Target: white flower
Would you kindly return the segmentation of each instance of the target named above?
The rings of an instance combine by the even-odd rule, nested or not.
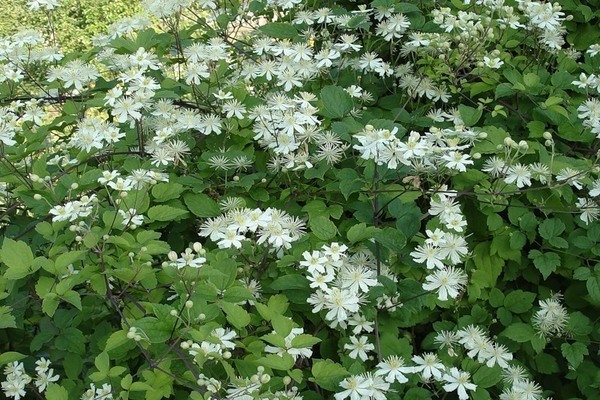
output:
[[[404,374],[409,373],[414,373],[415,371],[413,367],[405,366],[404,358],[392,355],[382,360],[377,366],[378,369],[375,373],[376,376],[385,375],[385,380],[390,383],[396,382],[403,383],[408,381]]]
[[[507,174],[508,175],[504,178],[504,182],[509,183],[516,183],[517,187],[520,188],[531,185],[531,173],[528,166],[518,163],[516,165],[509,167]]]
[[[445,257],[440,248],[435,246],[430,243],[426,243],[422,246],[420,245],[416,247],[414,251],[410,253],[410,255],[416,263],[426,263],[426,267],[429,269],[436,268],[443,268],[444,266],[442,261]]]
[[[443,380],[449,383],[442,386],[446,392],[457,391],[460,400],[465,400],[469,398],[466,390],[474,391],[478,387],[474,384],[469,382],[470,376],[468,372],[461,371],[456,368],[451,368],[448,375],[444,373]]]
[[[495,343],[492,347],[489,354],[488,353],[489,358],[485,365],[491,368],[496,364],[500,366],[501,368],[505,369],[509,367],[507,361],[513,360],[513,355],[508,350],[505,346]]]
[[[354,375],[346,378],[341,382],[340,381],[340,385],[343,389],[347,389],[342,392],[334,394],[335,400],[342,400],[348,398],[351,400],[361,400],[368,399],[374,392],[369,388],[371,384],[370,380],[360,375]]]
[[[432,274],[426,277],[427,282],[422,285],[424,290],[432,291],[436,290],[438,294],[438,299],[445,302],[449,297],[456,298],[462,291],[467,282],[467,276],[463,271],[456,269],[450,266],[451,267],[445,267],[437,270]]]
[[[489,56],[484,56],[483,62],[485,66],[486,66],[492,69],[497,69],[501,67],[504,63],[504,62],[500,60],[501,59],[497,57],[493,58],[487,57]]]
[[[374,350],[374,345],[368,342],[368,338],[366,336],[362,336],[358,338],[358,340],[356,336],[350,336],[351,343],[345,344],[344,347],[345,349],[350,350],[349,356],[353,359],[359,358],[363,361],[366,361],[368,358],[367,352]]]
[[[442,377],[442,374],[445,369],[445,367],[440,361],[434,353],[425,353],[421,356],[413,356],[412,361],[417,365],[413,368],[415,373],[420,373],[424,380],[429,381],[432,377],[439,381]]]

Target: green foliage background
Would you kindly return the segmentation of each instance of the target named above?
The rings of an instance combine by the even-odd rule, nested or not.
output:
[[[139,2],[124,0],[63,0],[60,6],[53,13],[54,34],[63,51],[82,50],[90,46],[92,36],[105,32],[108,25],[124,17],[130,16],[139,10]],[[0,2],[0,37],[16,33],[20,29],[25,26],[38,28],[45,32],[49,30],[47,13],[33,12],[28,9],[26,0],[10,0]]]

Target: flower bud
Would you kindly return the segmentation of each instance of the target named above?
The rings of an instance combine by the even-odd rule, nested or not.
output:
[[[487,132],[480,132],[479,135],[478,135],[480,139],[484,139],[488,137],[488,136]]]
[[[70,186],[72,190],[74,190],[78,188],[80,186],[76,183],[72,183]]]
[[[204,313],[200,313],[198,316],[199,321],[200,320],[202,320],[206,319],[206,315]]]
[[[174,251],[170,251],[168,254],[168,256],[169,260],[175,262],[178,258],[177,253]]]
[[[193,301],[189,300],[185,302],[185,307],[189,309],[191,309],[194,305]]]
[[[129,331],[127,334],[127,338],[132,339],[134,339],[136,335],[135,331]]]
[[[137,334],[139,335],[135,335],[134,338],[134,340],[137,342],[141,341],[142,339],[141,335]]]
[[[193,244],[193,248],[196,253],[199,253],[203,248],[202,244],[198,242],[196,242]]]
[[[482,154],[481,156],[481,153],[474,153],[472,156],[472,158],[476,160],[481,158]]]
[[[178,314],[177,310],[171,310],[170,313],[171,316],[177,316]]]
[[[543,138],[547,140],[551,140],[552,138],[552,134],[549,132],[547,131],[543,133]]]
[[[518,144],[519,148],[521,148],[523,150],[527,150],[529,148],[528,143],[524,140],[520,140]]]
[[[225,351],[224,353],[223,351],[222,357],[225,359],[230,359],[232,357],[232,353],[229,351]]]
[[[265,374],[260,377],[261,384],[265,384],[269,382],[271,378],[270,375]]]
[[[38,193],[35,193],[37,194],[33,194],[35,195],[33,196],[36,201],[38,201],[42,199],[42,195]]]
[[[283,378],[283,384],[287,386],[287,385],[291,384],[291,379],[292,381],[291,377],[287,376]]]
[[[552,146],[553,142],[552,140],[546,140],[545,142],[545,146],[550,147]]]

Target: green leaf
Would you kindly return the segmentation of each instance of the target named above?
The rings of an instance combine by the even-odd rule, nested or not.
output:
[[[221,302],[219,303],[226,315],[227,321],[231,323],[235,327],[239,329],[243,328],[249,324],[251,320],[250,316],[247,311],[242,308],[241,306],[226,302]]]
[[[501,369],[497,365],[492,368],[482,365],[473,376],[473,383],[482,388],[488,388],[493,386],[497,384],[501,380],[502,376]]]
[[[347,235],[348,240],[352,243],[356,243],[361,241],[367,239],[373,238],[374,233],[378,230],[374,226],[369,226],[365,223],[360,223],[353,226],[348,230]]]
[[[477,108],[470,107],[462,104],[461,103],[458,107],[461,118],[467,127],[474,126],[478,122],[482,115],[482,110]]]
[[[215,217],[221,215],[221,211],[219,207],[218,203],[205,194],[199,193],[195,194],[193,193],[189,193],[184,196],[184,203],[193,214],[199,217]]]
[[[504,307],[510,311],[517,314],[526,312],[533,307],[533,302],[536,296],[536,293],[527,292],[520,290],[516,290],[511,292],[505,297],[504,302]]]
[[[561,264],[561,260],[559,255],[553,252],[547,252],[543,253],[538,250],[531,250],[528,257],[533,260],[535,266],[541,273],[545,280],[550,274],[556,271],[556,268]]]
[[[60,271],[65,270],[71,264],[75,263],[75,262],[83,259],[89,252],[88,250],[79,250],[77,251],[72,251],[60,254],[55,261],[55,268]]]
[[[11,313],[11,307],[7,306],[0,306],[0,329],[9,328],[16,328],[16,322],[15,318]]]
[[[69,398],[67,389],[55,383],[50,383],[47,387],[45,393],[45,397],[46,399],[57,400],[68,400]]]
[[[285,353],[280,356],[273,354],[269,354],[264,357],[257,360],[254,362],[258,365],[277,370],[284,370],[284,371],[292,369],[294,365],[294,358],[289,354]]]
[[[600,303],[600,275],[595,275],[586,280],[586,286],[588,293],[593,301],[596,303]]]
[[[528,73],[523,76],[523,81],[526,86],[531,87],[537,86],[540,81],[540,77],[536,74],[534,73]]]
[[[98,371],[102,373],[106,376],[108,373],[110,366],[109,360],[109,356],[107,352],[101,352],[95,359],[94,364]]]
[[[155,221],[172,221],[178,219],[187,213],[187,211],[183,209],[165,205],[152,206],[148,211],[147,214],[149,218]]]
[[[260,27],[259,30],[269,37],[280,39],[291,39],[299,37],[299,34],[296,28],[292,25],[288,23],[274,22],[270,22]]]
[[[291,346],[291,347],[296,348],[302,348],[311,347],[316,344],[321,342],[321,339],[315,337],[311,335],[305,334],[301,334],[296,336],[292,339]]]
[[[565,224],[560,220],[556,218],[553,218],[544,220],[539,226],[538,230],[541,236],[545,239],[550,239],[554,237],[559,236],[565,229]]]
[[[151,343],[163,343],[170,339],[173,325],[154,317],[145,317],[140,319],[133,322],[131,326],[135,327],[143,332],[142,337],[147,337]]]
[[[506,337],[516,342],[520,343],[529,342],[535,334],[535,332],[532,326],[528,324],[522,323],[514,323],[506,328],[501,334],[501,335]]]
[[[6,364],[26,358],[27,356],[18,352],[15,352],[11,351],[9,352],[5,352],[0,354],[0,366]]]
[[[490,241],[477,244],[473,252],[474,256],[473,259],[476,269],[473,273],[472,277],[472,281],[482,288],[487,287],[495,287],[497,279],[501,273],[504,263],[501,258],[496,255],[490,255],[491,247]]]
[[[350,374],[344,367],[330,360],[315,360],[311,371],[315,381],[320,387],[333,392],[337,392],[339,389],[339,383]]]
[[[569,363],[571,367],[576,368],[582,363],[585,355],[589,355],[588,347],[584,344],[579,342],[573,343],[563,343],[561,346],[561,351],[562,355],[566,358]]]
[[[127,338],[127,331],[121,330],[111,334],[109,338],[107,339],[106,344],[104,350],[105,352],[109,352],[123,345],[132,339]]]
[[[299,274],[290,274],[281,276],[273,281],[269,287],[273,290],[281,291],[292,290],[309,290],[309,283],[308,279],[304,276]]]
[[[2,248],[0,250],[0,260],[9,268],[4,275],[5,278],[11,280],[17,280],[27,276],[35,272],[35,268],[32,268],[34,257],[31,248],[25,242],[13,240],[5,237]]]
[[[276,314],[272,316],[271,321],[273,327],[276,333],[281,337],[286,338],[291,332],[294,326],[294,324],[291,318],[284,316]]]
[[[311,231],[318,239],[323,240],[327,240],[331,239],[336,236],[337,232],[337,228],[335,224],[326,216],[321,215],[314,218],[309,218],[309,226]]]
[[[518,231],[513,231],[515,232],[511,232],[510,237],[509,243],[512,250],[520,250],[525,246],[527,238],[524,234]]]
[[[152,187],[152,195],[157,202],[163,202],[174,199],[179,198],[180,194],[185,190],[182,184],[176,183],[166,183],[162,182],[157,184]]]
[[[320,94],[320,101],[319,108],[322,115],[328,118],[339,119],[343,117],[353,109],[353,102],[351,97],[345,90],[338,86],[330,86],[322,87]]]
[[[69,327],[64,329],[61,334],[57,337],[55,341],[55,345],[57,349],[72,352],[81,355],[85,354],[85,345],[87,342],[86,338],[80,330],[73,327]]]
[[[374,232],[374,236],[375,240],[390,250],[394,252],[399,253],[405,248],[407,242],[407,238],[402,232],[397,229],[393,228],[386,228]]]
[[[340,191],[346,200],[348,200],[350,194],[360,191],[364,185],[364,181],[354,169],[348,168],[344,168],[337,173],[337,178],[339,181],[339,187]]]

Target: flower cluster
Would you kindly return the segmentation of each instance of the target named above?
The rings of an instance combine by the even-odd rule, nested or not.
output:
[[[455,193],[448,191],[438,193],[431,197],[429,214],[437,217],[447,230],[455,230],[457,234],[439,229],[426,230],[427,237],[423,244],[417,246],[410,255],[416,263],[425,264],[426,268],[435,271],[426,277],[427,282],[422,285],[424,289],[430,291],[437,291],[439,300],[444,301],[449,298],[457,298],[462,292],[467,283],[467,274],[455,266],[462,262],[469,252],[466,240],[461,234],[466,223],[459,206],[455,199]]]
[[[340,326],[343,330],[347,327],[348,319],[359,312],[361,304],[366,303],[366,295],[372,287],[378,285],[376,268],[373,262],[366,253],[358,253],[352,257],[347,254],[348,246],[333,243],[324,246],[319,250],[303,253],[304,260],[299,263],[300,267],[306,270],[310,285],[315,291],[307,301],[313,305],[313,313],[317,313],[322,309],[326,310],[325,320],[334,328]]]
[[[81,396],[81,400],[112,400],[114,399],[111,385],[107,383],[103,384],[101,388],[96,388],[96,386],[92,383],[87,391]]]
[[[53,215],[52,220],[53,222],[62,221],[68,221],[72,222],[79,218],[87,217],[91,215],[98,200],[96,195],[92,194],[91,196],[83,196],[78,200],[70,201],[64,204],[64,206],[60,205],[55,206],[50,209],[49,214]]]
[[[410,166],[417,171],[428,171],[440,173],[445,170],[462,172],[466,171],[466,166],[474,164],[470,156],[463,151],[469,148],[478,137],[486,136],[459,125],[451,129],[441,129],[433,127],[426,133],[422,135],[415,131],[410,132],[409,137],[404,141],[397,137],[398,128],[388,129],[376,129],[371,125],[366,125],[364,130],[353,136],[361,143],[352,147],[359,151],[362,159],[372,159],[379,165],[385,164],[391,169],[396,169],[402,165]]]
[[[208,237],[213,241],[217,242],[219,248],[242,248],[242,243],[250,239],[245,235],[253,235],[258,245],[264,244],[279,253],[285,249],[289,249],[292,243],[298,240],[304,234],[305,224],[299,218],[293,217],[281,210],[270,208],[264,210],[258,209],[240,208],[228,211],[224,215],[209,219],[202,224],[199,235],[204,237]]]
[[[2,390],[7,398],[11,397],[18,400],[26,396],[26,387],[33,379],[25,371],[24,364],[16,361],[7,365],[4,370],[6,380],[1,383]],[[51,362],[44,358],[37,360],[35,370],[37,374],[34,383],[39,393],[43,393],[47,388],[49,384],[58,381],[60,377],[50,368]]]
[[[197,242],[193,244],[193,248],[187,248],[181,253],[181,257],[178,257],[176,252],[171,251],[168,255],[170,261],[170,265],[175,267],[179,269],[186,267],[200,268],[206,261],[206,259],[204,256],[206,252],[200,243]]]
[[[536,311],[532,319],[532,323],[540,335],[545,338],[562,335],[565,331],[569,316],[568,312],[561,303],[562,296],[559,294],[554,294],[551,298],[539,301],[539,305],[540,309]]]

